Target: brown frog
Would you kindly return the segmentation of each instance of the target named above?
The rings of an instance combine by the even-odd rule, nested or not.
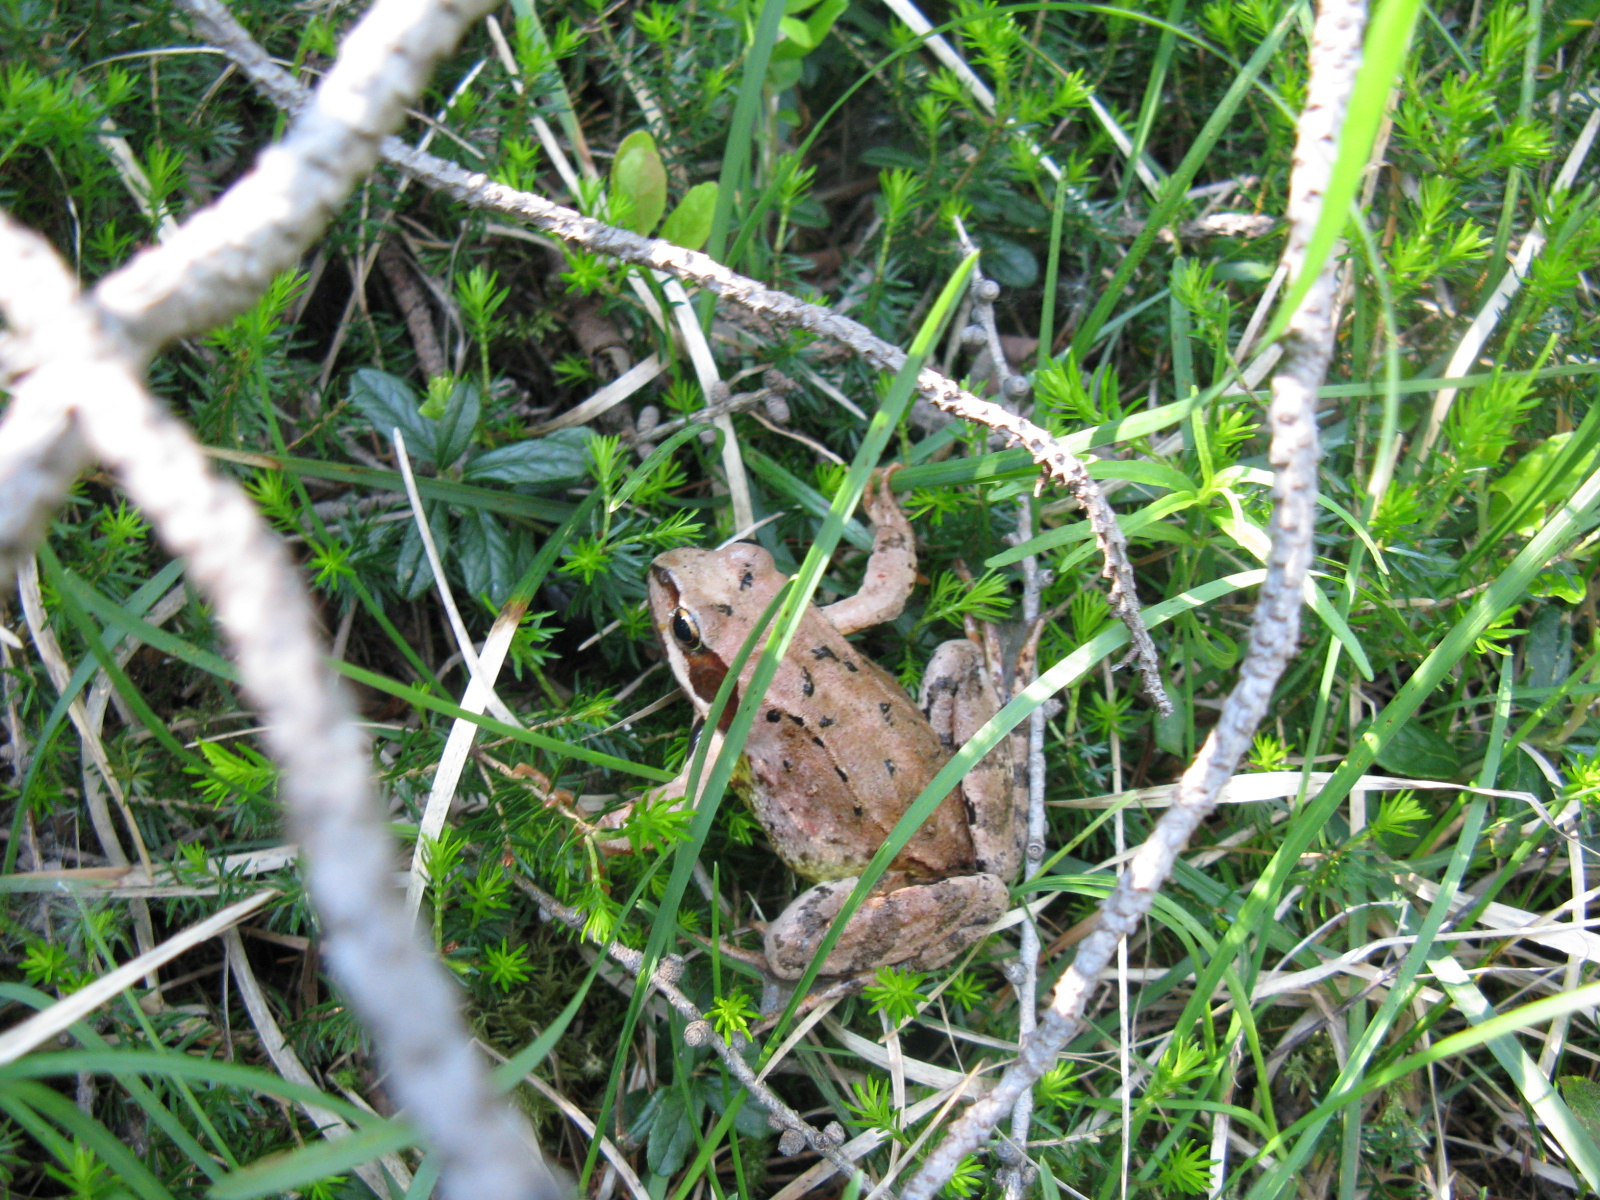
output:
[[[939,645],[925,671],[919,704],[914,705],[896,680],[846,640],[846,635],[900,615],[915,578],[914,536],[883,477],[868,506],[876,537],[861,592],[827,607],[808,606],[749,734],[735,782],[779,855],[798,875],[817,884],[795,899],[767,928],[766,956],[775,976],[798,979],[861,872],[906,809],[956,749],[996,711],[1000,704],[977,644],[964,638]],[[1016,751],[1008,738],[975,767],[924,823],[852,918],[820,971],[841,976],[891,964],[921,970],[940,966],[977,941],[1007,907],[1007,885],[1022,861],[1026,822]],[[766,549],[738,542],[720,550],[678,549],[661,555],[653,562],[648,583],[651,613],[673,671],[703,719],[731,662],[784,579]],[[682,797],[687,783],[681,776],[658,795]],[[740,687],[747,683],[759,656],[748,658]]]

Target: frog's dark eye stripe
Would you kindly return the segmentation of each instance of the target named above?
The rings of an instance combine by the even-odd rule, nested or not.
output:
[[[691,612],[680,606],[673,613],[670,624],[672,633],[675,639],[685,650],[692,651],[702,648],[697,624]]]

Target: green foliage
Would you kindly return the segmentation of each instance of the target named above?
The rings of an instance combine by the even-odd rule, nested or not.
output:
[[[737,1035],[749,1038],[751,1031],[750,1022],[760,1014],[743,991],[716,997],[707,1016],[719,1036],[726,1040],[731,1040]]]
[[[1100,670],[1118,629],[1082,510],[990,435],[917,409],[893,433],[923,578],[902,617],[855,639],[908,684],[966,618],[993,622],[1015,650],[1029,551],[1040,574],[1039,665],[1085,664],[1045,712],[1046,798],[1057,802],[1171,783],[1206,739],[1244,651],[1270,509],[1265,393],[1245,344],[1284,239],[1198,233],[1198,219],[1282,214],[1306,72],[1305,21],[1276,0],[1033,12],[972,0],[927,13],[993,94],[992,107],[888,11],[834,0],[694,5],[558,0],[498,14],[516,73],[480,26],[422,98],[433,150],[495,180],[665,238],[908,345],[956,260],[950,218],[960,214],[1002,292],[993,310],[1014,368],[1032,376],[1020,410],[1089,457],[1130,543],[1140,605],[1182,609],[1153,631],[1177,712],[1158,722],[1123,673]],[[1593,628],[1594,512],[1572,504],[1600,454],[1592,412],[1600,210],[1585,173],[1558,189],[1596,84],[1588,9],[1491,0],[1424,11],[1397,72],[1357,99],[1394,125],[1373,172],[1358,163],[1335,356],[1324,397],[1315,579],[1321,592],[1244,769],[1317,772],[1302,796],[1227,806],[1209,818],[1140,936],[1130,988],[1136,1062],[1173,1035],[1121,1128],[1116,1014],[1103,1008],[1036,1088],[1029,1150],[1066,1190],[1115,1195],[1126,1145],[1132,1195],[1208,1192],[1205,1131],[1217,1107],[1293,1179],[1230,1155],[1225,1191],[1258,1200],[1306,1179],[1381,1198],[1427,1190],[1428,1146],[1458,1136],[1573,1169],[1553,1124],[1495,1120],[1534,1102],[1481,1046],[1454,1063],[1474,1087],[1418,1104],[1450,1071],[1413,1072],[1305,1134],[1294,1126],[1346,1068],[1360,1080],[1469,1026],[1453,1002],[1419,1007],[1385,948],[1375,992],[1323,978],[1339,1030],[1287,1036],[1303,1010],[1250,990],[1426,920],[1430,902],[1407,889],[1458,864],[1460,893],[1545,914],[1566,898],[1536,866],[1589,836],[1600,783]],[[553,1027],[591,962],[519,885],[531,881],[579,911],[588,938],[665,944],[686,957],[680,985],[723,1036],[748,1038],[751,1065],[785,1035],[758,1018],[749,952],[797,890],[748,806],[725,805],[702,832],[693,808],[645,798],[629,768],[674,772],[687,761],[694,719],[660,660],[644,585],[658,553],[748,536],[790,574],[809,548],[887,391],[882,375],[828,341],[714,305],[700,311],[718,372],[731,393],[787,377],[786,415],[763,406],[666,443],[640,417],[696,414],[708,397],[654,278],[379,171],[305,260],[238,318],[160,354],[150,381],[287,541],[343,663],[402,689],[356,692],[394,832],[413,838],[455,718],[418,700],[461,701],[469,685],[399,473],[392,432],[400,429],[445,576],[479,655],[495,619],[518,620],[495,691],[539,744],[479,732],[440,837],[424,844],[429,928],[483,1040],[510,1055]],[[286,842],[275,780],[210,614],[108,474],[89,475],[53,519],[50,547],[98,602],[80,623],[46,571],[43,608],[118,786],[108,790],[21,619],[5,663],[7,856],[14,872],[123,870],[99,840],[102,803],[137,870],[136,827],[163,889],[130,902],[8,890],[2,919],[14,1011],[85,985],[157,938],[268,882],[281,892],[244,938],[268,1002],[313,1076],[365,1094],[377,1071],[354,1017],[324,975],[296,866],[257,876],[259,855]],[[54,242],[87,287],[221,191],[277,132],[277,118],[216,55],[174,52],[189,26],[170,9],[0,3],[0,204]],[[140,1071],[96,1072],[77,1094],[0,1079],[0,1177],[8,1194],[135,1195],[141,1166],[171,1195],[199,1194],[223,1168],[317,1141],[311,1126],[264,1093]],[[766,1116],[736,1083],[677,1027],[599,982],[546,1056],[562,1094],[615,1133],[652,1195],[772,1195]],[[902,1058],[963,1075],[1018,1040],[1013,928],[935,972],[880,971],[765,1078],[818,1124],[848,1115],[896,1142],[862,1160],[875,1179],[935,1144],[895,1106],[891,1075],[842,1050],[833,1022],[872,1041],[897,1026]],[[260,1042],[213,948],[164,970],[162,999],[102,1008],[88,1033],[190,1065],[257,1061]],[[1035,904],[1047,992],[1119,849],[1143,838],[1157,812],[1126,800],[1116,813],[1051,803],[1040,878],[1013,881],[1012,905]],[[246,4],[235,11],[272,55],[310,79],[323,75],[356,13]],[[1341,802],[1350,766],[1503,791],[1476,838],[1455,793],[1366,791],[1364,828]],[[1537,221],[1543,241],[1461,381],[1440,377]],[[652,354],[666,370],[582,428],[543,427]],[[929,360],[982,392],[989,379],[954,329]],[[715,883],[671,902],[672,854],[688,843]],[[841,596],[863,575],[861,517],[824,583]],[[994,1153],[964,1159],[949,1194],[996,1194]],[[342,1196],[363,1188],[346,1162],[293,1185],[304,1195]],[[734,528],[730,451],[743,453],[756,530]],[[1532,983],[1486,970],[1474,982],[1503,1011]],[[1512,1187],[1491,1165],[1459,1160],[1461,1189]],[[1600,1049],[1574,1020],[1557,1073]],[[96,682],[95,639],[123,665],[109,692]],[[1580,1122],[1592,1104],[1569,1072],[1560,1090]],[[1565,530],[1536,564],[1516,557],[1553,529]],[[934,1094],[913,1068],[903,1076],[908,1105]],[[598,818],[634,801],[620,829]]]
[[[665,210],[667,186],[666,172],[651,134],[641,130],[628,135],[618,146],[610,177],[609,210],[612,222],[646,235],[654,230]]]
[[[888,1080],[878,1075],[873,1075],[852,1084],[853,1098],[845,1103],[862,1125],[898,1139],[902,1137],[898,1112],[894,1104],[891,1088]]]
[[[992,572],[976,580],[965,580],[954,574],[941,575],[935,581],[921,620],[922,624],[948,622],[960,626],[967,617],[980,621],[996,621],[1004,618],[1012,605],[1007,590],[1010,581],[1005,577]]]
[[[1183,1193],[1205,1193],[1210,1186],[1210,1172],[1212,1161],[1201,1144],[1194,1141],[1185,1141],[1175,1146],[1161,1165],[1157,1178],[1164,1194]]]
[[[892,1025],[913,1019],[925,998],[918,989],[926,977],[923,973],[907,971],[884,966],[874,973],[874,982],[864,987],[863,994],[876,1012],[881,1013]]]

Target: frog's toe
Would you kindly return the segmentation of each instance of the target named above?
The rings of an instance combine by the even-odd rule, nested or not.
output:
[[[915,969],[931,969],[947,962],[982,938],[988,926],[1005,911],[1008,893],[1003,882],[994,875],[972,875],[910,886],[869,898],[861,905],[821,967],[821,974],[832,976],[853,974],[887,965],[903,965]],[[804,972],[826,931],[856,883],[854,878],[822,883],[802,894],[768,927],[766,951],[770,969],[780,979],[796,979]]]

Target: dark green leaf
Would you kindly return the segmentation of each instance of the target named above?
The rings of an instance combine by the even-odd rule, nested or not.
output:
[[[1562,1076],[1557,1081],[1562,1097],[1581,1127],[1596,1141],[1600,1141],[1600,1083],[1582,1076]]]
[[[481,413],[481,406],[478,389],[472,384],[463,381],[455,384],[442,417],[437,423],[437,430],[433,458],[440,469],[454,464],[468,448]]]
[[[1008,288],[1025,288],[1033,286],[1039,275],[1038,261],[1032,251],[1019,243],[1000,235],[986,233],[979,236],[978,240],[983,247],[982,264],[984,272],[997,283]]]
[[[336,1140],[317,1140],[297,1150],[271,1156],[231,1174],[214,1186],[209,1193],[214,1200],[248,1200],[281,1193],[331,1176],[416,1143],[416,1133],[402,1121],[394,1120],[372,1124]]]
[[[475,456],[467,462],[461,477],[467,481],[493,481],[516,484],[542,484],[573,481],[583,478],[587,468],[585,447],[591,435],[589,430],[583,427],[555,432],[547,437],[508,444]]]
[[[1398,727],[1376,757],[1378,765],[1395,774],[1416,778],[1453,780],[1467,764],[1463,755],[1445,738],[1414,719]],[[1355,731],[1357,740],[1366,731],[1364,724]]]
[[[652,1124],[647,1145],[647,1164],[651,1172],[668,1178],[682,1169],[694,1142],[694,1126],[701,1106],[698,1101],[692,1105],[693,1113],[684,1104],[680,1093],[674,1089],[664,1094],[659,1111]]]
[[[497,517],[487,513],[477,512],[464,515],[458,525],[453,546],[466,588],[474,596],[486,595],[497,604],[507,595],[516,578],[509,535]]]
[[[404,381],[388,373],[371,368],[363,368],[355,372],[351,385],[350,401],[371,423],[376,432],[387,441],[396,427],[402,431],[409,454],[432,463],[438,440],[438,423],[422,415],[416,395]]]
[[[757,1138],[770,1136],[775,1132],[767,1121],[765,1110],[741,1089],[734,1089],[729,1100],[725,1101],[720,1085],[714,1078],[706,1078],[704,1088],[704,1095],[711,1108],[719,1117],[725,1114],[731,1101],[737,1101],[742,1094],[744,1100],[734,1119],[734,1128],[744,1137]]]

